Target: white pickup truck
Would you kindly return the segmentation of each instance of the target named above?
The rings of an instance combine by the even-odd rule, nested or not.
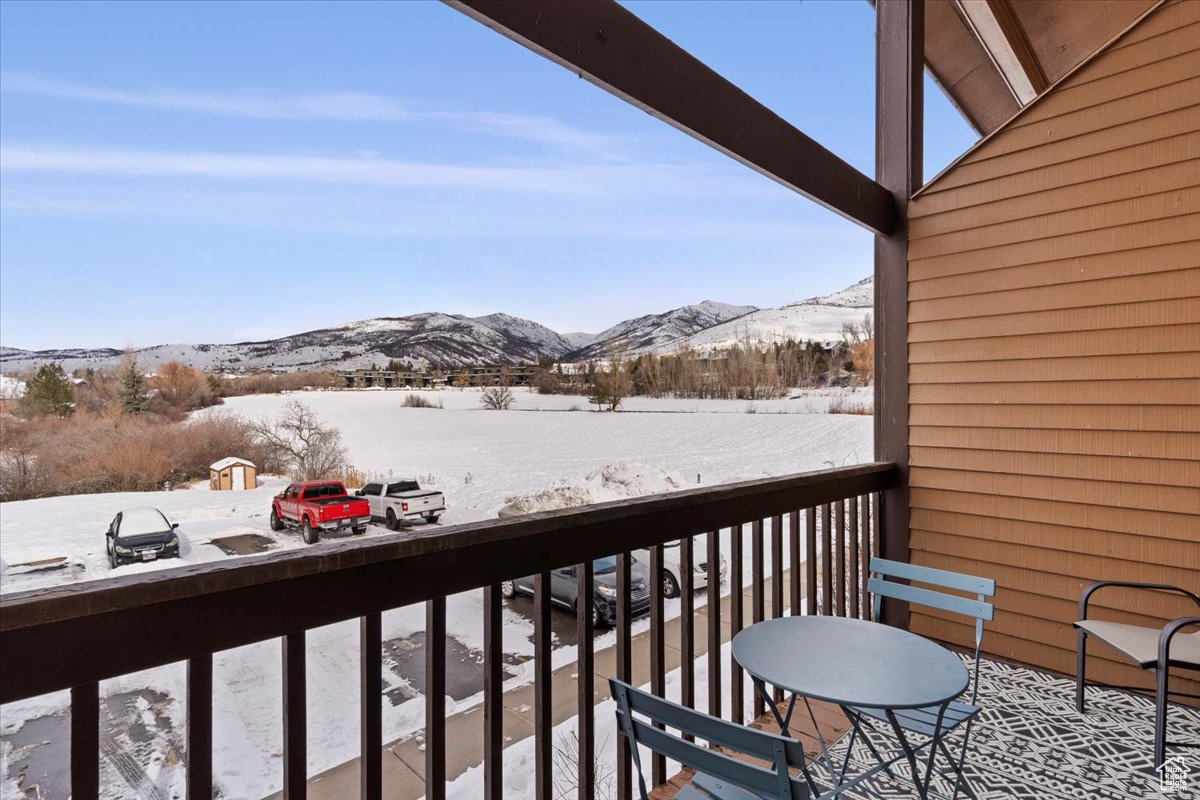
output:
[[[391,530],[396,530],[402,521],[422,518],[429,523],[435,523],[446,508],[444,495],[440,491],[422,489],[416,480],[405,479],[382,482],[368,483],[355,494],[369,501],[371,518],[383,520]]]

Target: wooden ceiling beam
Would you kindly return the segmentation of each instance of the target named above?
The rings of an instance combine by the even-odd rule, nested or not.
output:
[[[1011,0],[955,0],[955,5],[968,26],[973,32],[1021,106],[1027,105],[1049,86],[1049,82],[1043,68],[1011,6]]]
[[[894,227],[894,202],[888,191],[786,121],[613,0],[562,2],[555,0],[446,0],[447,4],[635,106],[831,210],[879,234],[889,235]]]

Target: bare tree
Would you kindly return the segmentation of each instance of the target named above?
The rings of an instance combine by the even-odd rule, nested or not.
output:
[[[861,384],[872,384],[874,377],[874,350],[872,317],[868,312],[860,323],[847,322],[843,324],[842,338],[849,356],[853,371]]]
[[[515,398],[510,388],[504,384],[484,390],[481,396],[481,404],[485,409],[492,410],[508,410],[515,404]]]
[[[285,466],[293,480],[312,480],[347,471],[350,466],[349,456],[341,441],[339,430],[323,421],[313,409],[296,400],[288,400],[275,420],[267,419],[250,422],[253,434],[277,462]]]

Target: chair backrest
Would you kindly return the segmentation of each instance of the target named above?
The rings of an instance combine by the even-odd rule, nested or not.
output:
[[[868,589],[873,595],[873,619],[880,621],[882,598],[888,597],[969,617],[975,619],[975,673],[978,669],[984,621],[991,621],[994,616],[994,606],[984,600],[995,594],[995,580],[879,558],[871,558],[870,569],[873,576],[868,583]],[[974,594],[974,599],[890,581],[886,578],[919,582],[931,586]],[[978,684],[973,675],[972,703],[977,696]]]
[[[638,744],[708,776],[722,780],[768,800],[808,800],[810,793],[804,779],[791,777],[790,768],[804,765],[803,748],[797,741],[725,721],[663,699],[614,678],[609,678],[612,695],[618,704],[617,717],[619,731],[628,741],[638,775],[642,800],[647,800],[648,794],[641,765]],[[683,733],[719,746],[726,750],[764,760],[770,767],[738,759],[684,738]],[[682,735],[676,735],[665,729],[677,730]],[[655,722],[666,728],[655,727]]]

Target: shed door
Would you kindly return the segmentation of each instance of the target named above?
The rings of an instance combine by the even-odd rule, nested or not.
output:
[[[246,487],[245,466],[233,466],[232,471],[232,489],[236,491],[245,490]]]

